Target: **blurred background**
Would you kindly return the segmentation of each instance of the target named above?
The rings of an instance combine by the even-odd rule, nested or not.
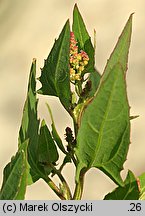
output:
[[[46,58],[53,44],[54,40],[59,34],[65,22],[69,17],[72,22],[72,14],[74,3],[78,3],[79,8],[87,26],[88,30],[93,39],[93,30],[96,29],[97,35],[96,65],[101,74],[109,57],[128,18],[131,13],[134,12],[132,41],[130,51],[127,79],[127,83],[129,103],[131,107],[131,115],[139,115],[140,117],[131,122],[131,143],[127,160],[124,167],[126,169],[122,172],[122,176],[125,177],[128,169],[132,170],[137,176],[145,171],[145,75],[145,0],[77,0],[28,0],[24,1],[16,0],[0,0],[0,186],[2,182],[3,169],[10,160],[11,156],[17,151],[17,143],[19,129],[21,122],[22,112],[27,90],[28,79],[31,63],[33,57],[37,58],[37,76],[40,76],[40,67],[43,67],[44,58]],[[110,192],[116,186],[113,182],[101,172],[96,169],[92,169],[86,174],[83,199],[102,199],[106,193]],[[57,98],[41,96],[39,100],[39,117],[46,119],[49,126],[51,122],[45,104],[46,100],[49,103],[52,109],[57,128],[62,138],[64,138],[64,131],[66,126],[71,126],[72,123],[68,115],[61,106]],[[27,188],[26,199],[58,199],[55,195],[41,179],[33,185]],[[64,173],[73,191],[74,185],[74,171],[71,165],[65,168]]]

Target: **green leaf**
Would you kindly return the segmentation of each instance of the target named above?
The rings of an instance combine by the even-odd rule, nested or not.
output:
[[[37,105],[38,101],[36,98],[36,83],[35,79],[36,75],[36,59],[33,59],[33,60],[30,72],[28,87],[27,96],[24,107],[23,112],[22,121],[19,133],[19,147],[25,140],[30,139],[36,139],[34,138],[39,136],[38,135],[39,122],[37,119]]]
[[[41,76],[39,79],[42,85],[41,89],[37,92],[45,95],[50,95],[59,97],[60,100],[66,109],[68,110],[70,106],[71,98],[70,84],[69,71],[69,56],[70,36],[70,30],[69,21],[67,21],[59,37],[55,42],[53,47],[48,57],[45,61],[44,68],[43,66]]]
[[[132,28],[132,20],[133,14],[131,14],[126,24],[122,33],[119,38],[117,43],[109,59],[105,68],[104,75],[104,79],[106,79],[106,78],[110,72],[110,71],[114,66],[115,65],[116,65],[119,61],[122,66],[124,73],[127,71],[127,67],[128,57],[129,50],[131,38]]]
[[[94,57],[95,53],[94,48],[92,44],[91,39],[87,31],[85,24],[77,6],[77,4],[76,3],[74,8],[73,15],[73,23],[72,27],[75,37],[78,42],[79,48],[85,51],[88,55],[90,60],[89,59],[89,63],[86,68],[86,72],[88,72],[90,73],[94,71],[95,60]],[[100,76],[100,75],[98,72],[98,80]],[[95,81],[98,82],[98,81],[99,80]]]
[[[65,154],[66,154],[66,151],[64,147],[61,139],[60,136],[59,136],[54,123],[52,123],[51,127],[52,125],[52,134],[55,141],[60,150]]]
[[[73,12],[73,24],[72,28],[76,38],[78,41],[81,49],[85,49],[84,48],[86,41],[87,41],[91,38],[90,37],[87,31],[85,24],[81,15],[78,8],[77,4],[75,4]]]
[[[139,198],[139,193],[138,186],[136,180],[136,179],[131,171],[129,171],[123,187],[117,187],[114,191],[110,193],[105,196],[104,200],[138,200]]]
[[[10,163],[8,163],[6,167],[4,169],[4,178],[2,188],[0,194],[0,200],[13,200],[24,199],[26,188],[26,181],[27,175],[26,177],[27,171],[27,162],[26,158],[25,153],[22,149],[21,151],[18,151],[16,155],[12,158]],[[23,144],[26,146],[27,146],[27,141]]]
[[[49,164],[53,164],[58,160],[59,156],[57,150],[57,149],[51,135],[49,130],[44,120],[43,120],[41,125],[39,139],[38,153],[38,157],[40,162],[43,163],[47,164],[49,167]],[[50,173],[51,171],[51,166],[50,168]]]
[[[142,173],[138,178],[139,187],[140,191],[140,195],[139,199],[141,200],[145,200],[145,173]]]
[[[39,129],[39,121],[37,118],[37,107],[38,101],[36,97],[36,79],[35,81],[36,73],[36,59],[34,59],[32,63],[29,79],[28,89],[26,101],[24,107],[22,121],[19,133],[19,149],[21,145],[21,144],[28,139],[29,141],[27,152],[28,152],[27,159],[29,164],[28,169],[29,174],[28,177],[28,184],[31,184],[36,181],[40,178],[42,178],[46,179],[47,177],[45,174],[44,168],[39,163],[37,155],[38,151],[38,143],[39,133],[38,135]]]
[[[96,94],[93,100],[83,112],[82,116],[81,123],[78,133],[77,140],[76,153],[79,163],[77,167],[76,180],[78,181],[81,170],[84,168],[87,170],[92,167],[97,167],[109,176],[112,180],[118,184],[123,185],[123,182],[120,176],[120,172],[123,168],[123,163],[125,162],[130,142],[129,138],[130,134],[129,107],[126,94],[126,85],[123,70],[120,64],[116,64],[110,72],[106,80],[102,81]]]
[[[59,149],[65,154],[67,153],[64,147],[61,139],[56,129],[56,128],[53,117],[51,109],[49,105],[49,104],[46,103],[46,105],[47,107],[51,118],[52,124],[51,123],[52,129],[52,135]]]

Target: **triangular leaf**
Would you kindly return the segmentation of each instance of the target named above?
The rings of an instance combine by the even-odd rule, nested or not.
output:
[[[39,139],[38,154],[38,158],[39,162],[43,163],[49,166],[49,164],[53,164],[57,161],[59,156],[57,150],[57,149],[51,135],[49,130],[46,124],[45,125],[45,121],[43,120],[41,125]],[[51,171],[51,166],[50,169]]]
[[[125,162],[130,140],[129,141],[130,132],[129,111],[129,107],[126,94],[126,85],[123,71],[120,64],[116,64],[110,72],[106,80],[101,82],[101,84],[93,100],[84,111],[82,116],[81,123],[78,133],[77,139],[76,154],[79,161],[79,164],[77,168],[76,180],[78,180],[81,170],[84,168],[88,169],[92,167],[97,167],[105,173],[114,181],[122,186],[123,182],[120,176],[120,172],[123,168],[123,163]]]
[[[61,151],[65,154],[66,154],[66,151],[64,147],[61,139],[60,136],[59,136],[55,126],[54,121],[51,126],[52,126],[52,135],[57,145]]]
[[[43,66],[41,76],[39,79],[42,85],[41,89],[37,92],[45,95],[50,95],[59,97],[60,100],[66,109],[69,109],[70,104],[71,100],[70,81],[69,74],[69,58],[70,34],[70,30],[69,21],[67,21],[59,37],[55,42],[53,47],[48,57],[45,61],[44,68]]]
[[[127,70],[128,55],[129,51],[130,43],[131,39],[132,27],[132,18],[133,14],[131,14],[126,24],[122,33],[119,38],[117,43],[109,59],[105,68],[104,74],[104,78],[105,80],[110,71],[114,66],[115,65],[116,65],[119,61],[122,66],[124,72],[128,71]]]
[[[141,200],[145,200],[145,173],[142,173],[138,178],[138,184],[140,191],[140,195],[139,199]]]
[[[83,50],[88,54],[89,58],[89,62],[86,68],[86,72],[88,72],[90,73],[94,71],[95,60],[94,57],[95,53],[94,48],[92,44],[91,39],[87,31],[85,24],[77,6],[77,4],[76,3],[74,8],[73,15],[73,24],[72,28],[75,36],[75,38],[78,42],[79,48]],[[99,79],[100,75],[98,72],[98,75],[99,76],[95,77]],[[98,83],[98,80],[95,81]]]
[[[25,155],[25,153],[22,149],[20,152],[19,150],[15,157],[12,158],[11,162],[7,164],[7,165],[4,169],[4,178],[2,188],[0,194],[0,200],[11,200],[20,199],[24,199],[26,188],[26,181],[27,175],[26,177],[27,171],[27,161]],[[27,144],[25,141],[25,146],[27,146]]]
[[[37,105],[38,101],[36,98],[36,83],[35,79],[36,75],[36,59],[33,59],[33,60],[30,72],[29,79],[28,87],[27,96],[24,107],[23,112],[22,121],[19,133],[19,145],[21,145],[25,140],[30,139],[36,139],[34,138],[39,136],[38,135],[39,122],[37,119]]]
[[[123,187],[117,187],[114,191],[110,193],[105,196],[104,200],[138,200],[139,198],[139,193],[138,186],[136,180],[136,179],[131,171],[129,171],[125,181]]]
[[[83,49],[84,49],[85,44],[89,39],[90,41],[90,37],[87,31],[85,24],[81,15],[78,8],[77,4],[75,4],[73,12],[73,24],[72,28],[76,38],[78,40],[80,48]],[[92,45],[91,43],[91,47],[93,47]]]
[[[30,174],[28,176],[29,181],[28,184],[30,184],[36,181],[40,178],[46,178],[45,173],[43,167],[40,166],[37,156],[38,146],[38,140],[39,136],[38,132],[39,128],[39,121],[37,118],[37,105],[38,101],[36,97],[36,79],[35,81],[36,73],[36,59],[34,59],[32,63],[29,79],[28,89],[26,101],[24,107],[22,121],[20,130],[19,135],[19,149],[21,145],[25,140],[29,139],[28,150],[28,162],[30,166],[29,169]]]
[[[61,139],[56,129],[56,128],[53,117],[51,109],[49,105],[47,104],[46,104],[51,118],[52,124],[51,123],[52,129],[52,134],[53,138],[55,141],[59,149],[65,154],[67,153],[64,147]]]

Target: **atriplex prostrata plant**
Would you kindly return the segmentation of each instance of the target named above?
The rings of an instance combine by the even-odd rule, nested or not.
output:
[[[128,55],[131,37],[132,25],[132,18],[133,14],[131,14],[119,39],[108,61],[102,76],[95,68],[95,48],[87,31],[83,20],[76,4],[73,13],[73,22],[71,31],[69,21],[67,21],[59,37],[55,42],[52,49],[41,70],[41,75],[39,80],[43,86],[36,92],[36,59],[33,59],[30,74],[27,97],[24,107],[22,122],[19,133],[18,146],[18,151],[5,168],[2,187],[0,195],[0,199],[24,199],[27,185],[31,184],[42,178],[58,196],[61,200],[67,200],[71,199],[78,200],[82,198],[83,186],[85,174],[92,167],[98,168],[114,181],[118,187],[113,192],[106,195],[104,199],[108,200],[112,199],[116,200],[131,199],[129,200],[145,199],[145,173],[136,178],[130,170],[124,182],[122,179],[120,173],[126,160],[130,142],[130,122],[134,117],[130,117],[130,110],[127,97],[126,88],[126,76]],[[47,105],[52,122],[50,131],[43,119],[41,124],[37,117],[37,105],[38,103],[37,94],[49,95],[58,97],[63,106],[70,115],[73,121],[74,129],[67,127],[65,130],[65,138],[67,146],[64,145],[62,140],[57,132],[50,107]],[[75,189],[73,195],[68,184],[63,176],[62,171],[67,163],[73,163],[76,169],[75,182]],[[64,159],[62,163],[58,163],[59,155],[58,149],[64,153]],[[59,184],[54,182],[53,175],[57,175],[59,179]],[[97,185],[95,189],[97,191]]]

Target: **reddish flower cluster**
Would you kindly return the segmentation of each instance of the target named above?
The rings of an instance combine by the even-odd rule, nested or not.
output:
[[[74,34],[75,33],[71,32],[70,39],[70,80],[72,81],[81,80],[81,76],[83,71],[84,71],[86,65],[88,64],[89,58],[86,52],[82,50],[79,53],[78,51],[77,40],[76,42]]]

